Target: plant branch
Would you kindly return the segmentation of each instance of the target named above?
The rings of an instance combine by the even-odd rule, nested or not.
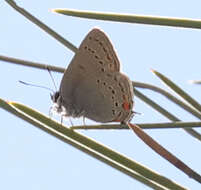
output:
[[[109,13],[103,12],[88,11],[84,11],[69,9],[52,9],[52,11],[58,13],[70,16],[79,17],[83,18],[100,20],[111,21],[120,22],[133,23],[144,24],[155,25],[166,26],[179,27],[188,28],[201,29],[201,20],[196,19],[180,18],[163,17],[157,16],[150,16],[131,14]]]
[[[187,128],[191,128],[195,127],[196,128],[200,128],[201,126],[201,122],[168,122],[166,123],[147,123],[135,124],[137,125],[142,129],[170,129]],[[98,130],[102,129],[103,130],[110,130],[108,129],[115,130],[126,130],[130,128],[126,125],[113,124],[105,125],[101,124],[103,125],[97,125],[73,126],[69,128],[73,129],[92,130],[98,129]]]
[[[20,65],[36,68],[40,69],[47,70],[47,68],[51,70],[52,71],[62,73],[65,71],[65,68],[58,67],[50,65],[40,63],[24,60],[11,57],[7,57],[7,56],[0,55],[0,60],[3,61],[16,64],[19,65]]]
[[[34,16],[24,9],[18,6],[15,2],[16,1],[10,0],[5,0],[8,4],[18,12],[24,16],[30,21],[35,24],[39,27],[44,31],[48,33],[48,34],[54,38],[62,44],[68,48],[72,51],[76,53],[77,49],[77,47],[76,47],[71,43],[64,38],[53,30]]]
[[[171,163],[180,170],[184,172],[186,174],[191,178],[192,178],[198,182],[201,183],[201,176],[196,172],[189,167],[183,162],[167,150],[158,143],[151,137],[147,134],[139,127],[137,125],[131,124],[129,123],[128,125],[141,140],[145,143],[157,153]]]
[[[187,102],[200,112],[201,112],[201,105],[194,99],[178,86],[165,76],[162,74],[154,70],[151,71],[163,82],[177,94],[181,97]]]
[[[169,112],[167,111],[155,102],[146,96],[141,93],[141,92],[136,89],[134,89],[134,92],[136,96],[149,105],[154,109],[156,110],[163,115],[172,121],[176,122],[178,121],[182,121],[180,120],[175,116]],[[192,136],[196,138],[197,140],[201,141],[201,135],[199,133],[192,129],[185,129],[184,127],[184,130]]]
[[[12,102],[8,103],[1,99],[0,100],[0,107],[12,113],[46,132],[75,147],[84,152],[89,153],[89,155],[93,156],[101,161],[108,164],[111,162],[113,163],[111,166],[117,169],[121,168],[125,168],[127,172],[131,171],[130,176],[134,176],[135,173],[138,177],[134,179],[141,179],[141,175],[144,179],[149,179],[153,181],[147,181],[150,182],[156,183],[159,188],[159,184],[170,189],[176,189],[181,190],[185,189],[185,188],[162,176],[132,160],[132,159],[128,158],[121,154],[116,152],[109,148],[96,142],[95,141],[68,128],[50,119],[46,116],[28,107],[21,104]]]

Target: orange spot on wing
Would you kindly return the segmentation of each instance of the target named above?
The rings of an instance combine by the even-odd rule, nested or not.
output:
[[[124,102],[123,105],[124,110],[130,110],[130,104],[128,102]]]

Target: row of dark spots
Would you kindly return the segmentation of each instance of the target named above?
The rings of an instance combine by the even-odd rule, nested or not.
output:
[[[114,95],[116,94],[115,90],[110,86],[108,88],[112,93]],[[114,104],[115,107],[119,107],[119,103],[116,101],[115,100]],[[113,97],[115,96],[112,96],[112,98]],[[114,100],[113,98],[112,99]]]
[[[114,89],[110,86],[108,86],[108,89],[111,90],[112,94],[115,95],[116,93]],[[101,81],[100,79],[97,79],[97,80],[98,85]],[[108,84],[105,82],[101,83],[105,86]],[[114,99],[114,96],[112,96],[112,99]]]
[[[104,46],[102,42],[95,38],[95,41],[99,43],[99,44],[102,48],[105,54],[106,54],[106,58],[110,61],[112,60],[107,50]]]
[[[120,88],[122,93],[124,94],[122,95],[123,101],[127,101],[127,97],[124,93],[125,93],[125,90],[122,84],[120,82],[119,84]],[[122,107],[124,107],[124,103],[123,102]]]
[[[120,87],[122,92],[124,93],[124,89],[121,83],[119,81],[119,85]],[[113,91],[112,92],[114,95],[115,93],[115,92],[111,86],[109,86],[108,89]],[[122,95],[123,100],[126,100],[127,99],[125,94]],[[118,102],[115,102],[114,106],[115,105],[117,108],[119,106]],[[109,72],[107,75],[108,77],[112,77],[112,76]],[[114,79],[117,83],[118,82],[117,79],[117,78],[115,75]],[[114,96],[112,96],[112,100],[114,100]],[[107,85],[105,83],[102,84]],[[123,107],[123,104],[122,105]]]
[[[112,93],[114,96],[116,94],[115,90],[110,86],[108,88]]]
[[[119,83],[120,88],[123,94],[125,91],[121,83],[119,81]]]
[[[104,64],[102,60],[98,60],[101,58],[99,56],[95,54],[94,56],[96,60],[97,59],[99,64],[102,66],[104,65],[102,64]],[[86,46],[85,45],[84,49],[87,50],[93,54],[96,52],[90,48]],[[105,68],[103,67],[101,67],[101,72],[105,72]],[[111,67],[111,66],[110,65],[110,67]]]
[[[110,62],[112,61],[112,59],[107,50],[103,45],[103,43],[96,38],[95,37],[95,41],[99,43],[99,44],[102,48],[104,52],[106,55],[107,60]],[[111,69],[113,66],[113,64],[110,63],[109,66]]]
[[[101,46],[103,50],[106,55],[107,60],[111,62],[112,60],[112,59],[106,48],[105,49],[104,45],[99,39],[95,38],[94,37],[94,41],[95,41]],[[92,38],[90,35],[89,40],[92,40]],[[111,66],[110,65],[110,67],[111,67]]]
[[[112,101],[114,101],[114,102],[114,106],[117,107],[119,107],[119,103],[116,101],[113,100],[115,99],[115,95],[116,93],[114,89],[113,90],[112,86],[108,86],[108,89],[112,92],[112,96],[111,97]],[[120,118],[122,114],[121,110],[118,114],[117,118]],[[116,115],[116,110],[114,109],[112,109],[112,114],[115,115]],[[97,83],[101,83],[101,82],[100,79],[97,79]],[[105,87],[107,84],[106,82],[105,82],[102,83]],[[110,73],[109,75],[111,76]]]
[[[112,93],[113,94],[111,98],[113,99],[111,100],[114,100],[114,96],[116,93],[114,89],[113,90],[112,86],[108,86],[108,88]],[[115,105],[117,108],[119,106],[118,102],[115,102],[114,106]],[[112,75],[108,73],[107,75],[108,77],[112,77]],[[107,83],[103,82],[103,85],[106,86],[106,84]],[[97,82],[100,83],[100,81],[98,78]]]
[[[96,52],[89,47],[88,46],[84,46],[84,49],[87,50],[93,54]]]

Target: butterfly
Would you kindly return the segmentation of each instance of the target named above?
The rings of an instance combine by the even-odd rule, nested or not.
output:
[[[81,117],[88,118],[97,122],[105,123],[108,122],[117,122],[126,123],[131,120],[134,112],[132,111],[133,107],[133,88],[132,83],[126,75],[120,72],[120,63],[113,47],[109,39],[105,33],[99,29],[93,28],[87,35],[82,42],[78,50],[74,56],[71,62],[65,71],[60,85],[60,89],[51,97],[53,102],[53,110],[59,113],[63,116],[70,117]]]

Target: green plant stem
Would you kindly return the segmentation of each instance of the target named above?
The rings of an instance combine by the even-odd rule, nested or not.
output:
[[[131,14],[109,13],[104,12],[84,11],[68,9],[52,9],[52,11],[58,13],[70,16],[79,17],[84,18],[101,20],[110,21],[123,22],[130,23],[147,24],[165,26],[179,27],[188,28],[201,29],[201,20],[192,19],[184,18],[176,18],[166,17],[154,16],[150,16]]]
[[[194,84],[201,84],[201,80],[193,80],[189,81],[189,83]]]
[[[147,134],[138,126],[134,124],[128,123],[128,125],[136,134],[141,140],[157,153],[168,161],[180,170],[186,174],[191,178],[192,178],[198,182],[201,183],[201,176],[196,172],[189,167],[182,161],[175,156],[170,152],[162,146],[160,144]]]
[[[185,110],[193,115],[198,118],[201,119],[201,115],[200,112],[199,112],[187,104],[177,98],[173,96],[169,93],[164,90],[152,85],[138,82],[133,82],[133,85],[137,87],[143,88],[150,89],[159,93],[163,95],[167,98],[174,102],[176,104],[181,107]],[[148,104],[150,105],[155,109],[168,118],[172,121],[180,121],[179,119],[174,116],[174,115],[167,111],[144,95],[138,91],[134,88],[135,93],[138,93],[134,95],[136,95]],[[198,140],[201,141],[201,134],[196,131],[193,129],[184,129],[187,133],[194,137]]]
[[[58,67],[50,65],[40,63],[24,60],[11,57],[7,57],[7,56],[0,55],[0,60],[3,61],[13,63],[19,65],[20,65],[36,68],[40,69],[47,70],[48,67],[51,71],[60,72],[58,73],[63,73],[65,70],[65,68]]]
[[[48,34],[54,38],[62,44],[71,50],[76,53],[77,49],[75,46],[64,38],[49,27],[38,19],[29,13],[29,12],[22,8],[16,5],[18,4],[14,3],[16,2],[12,0],[5,0],[8,4],[18,12],[24,16],[33,23],[37,25],[39,27],[44,31],[48,33]]]
[[[182,120],[180,120],[175,116],[169,112],[167,111],[159,105],[152,100],[148,98],[148,97],[144,95],[139,91],[136,89],[134,89],[134,91],[135,95],[149,105],[154,109],[156,110],[163,115],[172,121],[176,122],[180,121]],[[201,141],[201,135],[194,130],[190,129],[185,129],[184,127],[184,130],[192,136],[196,138],[197,140]]]
[[[67,143],[87,154],[107,164],[112,167],[129,176],[134,179],[135,179],[144,184],[152,188],[160,190],[164,190],[166,189],[142,176],[125,167],[118,164],[105,157],[100,155],[92,150],[87,148],[79,143],[78,143],[74,141],[70,140],[62,135],[63,134],[58,133],[50,128],[49,128],[37,121],[32,119],[20,112],[15,109],[6,102],[4,100],[0,99],[0,107],[13,114],[17,116],[35,126],[63,141],[66,143]]]
[[[196,128],[200,128],[201,126],[201,122],[168,122],[166,123],[147,123],[135,124],[137,125],[142,129],[170,129],[187,128],[191,128],[195,127]],[[122,125],[114,124],[105,125],[101,124],[103,125],[97,125],[73,126],[69,128],[73,129],[92,130],[98,129],[107,130],[111,129],[112,130],[126,130],[130,128],[126,125]]]
[[[194,99],[189,95],[173,82],[165,76],[162,74],[154,70],[151,71],[169,87],[177,94],[181,97],[187,102],[200,112],[201,112],[201,105]]]
[[[185,189],[185,188],[162,176],[132,160],[119,153],[115,152],[109,148],[96,142],[95,141],[76,132],[72,130],[67,128],[43,115],[36,111],[21,104],[12,102],[13,103],[8,103],[13,106],[6,105],[5,107],[6,102],[0,99],[0,106],[9,112],[13,113],[17,112],[17,116],[23,119],[45,131],[57,137],[58,135],[62,137],[64,141],[70,144],[76,143],[82,147],[84,147],[98,155],[102,156],[107,159],[116,163],[120,166],[124,167],[128,170],[130,170],[135,173],[137,172],[138,175],[142,175],[146,178],[151,180],[169,189]],[[14,111],[10,111],[10,109],[14,109]],[[98,159],[102,161],[105,159]],[[23,115],[23,117],[20,116]],[[70,143],[69,142],[74,142]]]
[[[164,96],[168,99],[170,100],[185,110],[189,113],[190,113],[196,117],[200,119],[201,119],[201,113],[187,104],[183,101],[177,98],[165,90],[153,85],[145,83],[139,82],[134,81],[133,84],[134,87],[136,87],[144,89],[148,89],[156,92],[159,93]]]

